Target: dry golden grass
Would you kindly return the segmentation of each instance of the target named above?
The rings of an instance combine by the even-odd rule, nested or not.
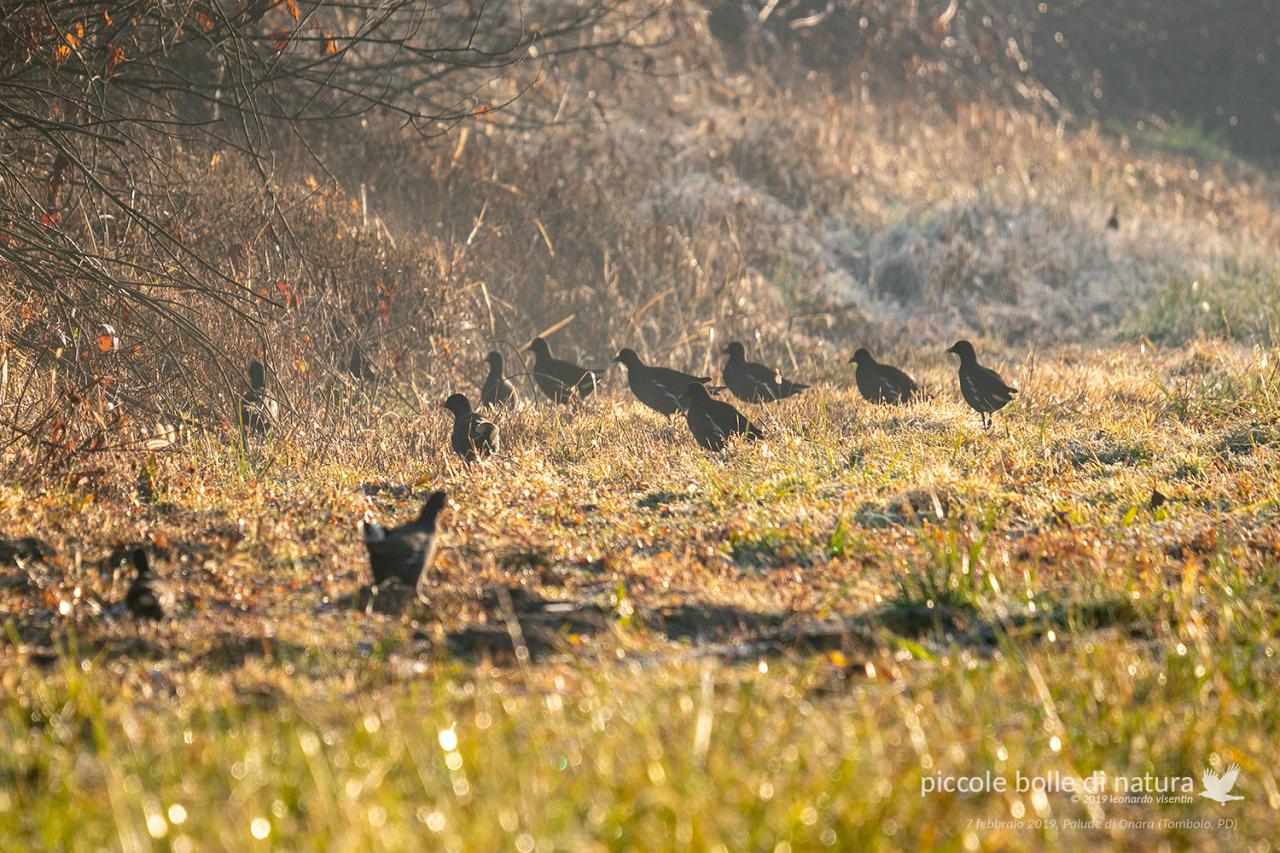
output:
[[[856,398],[847,369],[802,362],[796,374],[823,382],[798,398],[752,411],[770,439],[715,455],[698,451],[685,431],[632,402],[620,382],[579,411],[538,404],[499,416],[506,446],[496,459],[467,467],[447,453],[443,413],[383,400],[387,413],[340,455],[317,464],[308,448],[282,438],[244,453],[216,434],[195,439],[186,454],[154,460],[154,500],[138,504],[120,487],[5,489],[0,514],[6,532],[43,532],[61,552],[60,565],[14,573],[33,584],[0,589],[6,621],[0,845],[241,847],[266,826],[275,845],[367,847],[595,847],[956,846],[1050,848],[1096,842],[1242,848],[1272,839],[1280,796],[1269,760],[1277,746],[1274,635],[1278,605],[1277,461],[1280,421],[1274,351],[1204,341],[1171,352],[1132,347],[1009,354],[1000,368],[1023,393],[987,434],[958,399],[952,367],[935,351],[902,354],[934,398],[901,410],[872,408]],[[1090,814],[1066,795],[920,796],[920,778],[932,773],[1198,775],[1208,762],[1241,763],[1244,802],[1103,806],[1109,819],[1234,818],[1235,829],[1062,828]],[[353,612],[334,603],[365,581],[366,561],[354,527],[367,511],[385,522],[413,514],[413,489],[447,488],[452,498],[430,603],[398,616]],[[186,596],[177,618],[151,629],[118,612],[122,587],[92,568],[118,542],[147,539],[172,553],[161,567]],[[577,603],[585,619],[534,624],[481,594],[500,585]],[[970,819],[1022,819],[1021,827],[983,828]],[[1153,489],[1170,499],[1150,510]]]
[[[191,233],[247,299],[252,323],[191,303],[181,308],[233,355],[229,362],[175,346],[142,317],[119,318],[120,350],[41,356],[5,349],[0,394],[6,425],[0,532],[48,538],[59,560],[0,570],[0,848],[244,849],[259,842],[285,849],[1079,849],[1085,846],[1271,850],[1280,812],[1276,629],[1280,625],[1278,239],[1275,175],[1225,157],[1203,139],[1112,135],[981,102],[952,110],[877,100],[871,87],[771,82],[706,51],[707,73],[657,79],[590,67],[551,71],[529,98],[565,107],[575,122],[527,135],[491,116],[430,144],[373,119],[367,136],[328,140],[331,160],[360,166],[331,183],[281,167],[277,189],[299,231],[299,252],[283,258],[243,208],[246,166],[230,152],[192,153]],[[503,452],[469,467],[447,452],[446,392],[475,389],[486,349],[509,349],[572,314],[555,351],[599,367],[621,346],[697,372],[718,372],[718,347],[731,338],[815,388],[772,407],[745,407],[769,438],[713,455],[629,397],[620,369],[583,408],[553,408],[524,389],[528,406],[499,414]],[[1190,776],[1240,763],[1239,802],[1081,805],[1065,794],[920,795],[932,774]],[[435,487],[452,498],[428,601],[391,616],[344,603],[368,578],[359,520],[403,521]],[[125,583],[99,562],[124,542],[149,542],[181,592],[178,615],[159,626],[137,626],[119,607]],[[966,335],[1021,393],[988,434],[960,401],[946,345]],[[243,362],[260,353],[269,361],[285,415],[268,442],[240,445],[230,420]],[[858,344],[909,370],[930,394],[904,409],[871,408],[857,397],[845,359]],[[59,317],[9,286],[1,331],[53,337]],[[182,422],[178,444],[153,456],[111,450],[145,438],[158,418]],[[342,373],[352,336],[368,349],[381,381],[359,388]],[[530,594],[567,604],[532,613]],[[1122,228],[1103,228],[1114,203]]]

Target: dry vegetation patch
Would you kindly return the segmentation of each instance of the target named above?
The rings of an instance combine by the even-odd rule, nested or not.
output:
[[[1025,393],[988,434],[956,399],[950,367],[921,351],[912,355],[934,397],[900,411],[867,407],[842,377],[756,413],[770,438],[713,455],[698,451],[684,431],[611,390],[580,409],[528,407],[500,416],[506,448],[492,460],[466,467],[445,450],[445,418],[409,405],[363,434],[364,451],[321,462],[293,437],[238,451],[216,435],[152,462],[153,498],[65,485],[5,490],[3,529],[44,534],[59,553],[4,568],[6,739],[22,746],[6,760],[8,835],[145,829],[154,803],[173,836],[199,832],[230,846],[252,829],[195,809],[210,796],[239,798],[284,838],[379,835],[419,820],[459,845],[485,843],[489,816],[563,844],[625,828],[640,843],[689,826],[700,838],[741,840],[784,831],[797,843],[886,841],[890,822],[911,838],[964,839],[955,816],[1008,813],[1000,800],[921,799],[917,779],[932,768],[1058,766],[1047,730],[1077,766],[1141,773],[1151,764],[1196,776],[1208,752],[1225,749],[1253,781],[1237,810],[1240,838],[1269,838],[1266,755],[1272,700],[1256,687],[1274,677],[1276,450],[1260,441],[1247,453],[1221,453],[1222,436],[1262,429],[1274,417],[1276,386],[1267,351],[1202,343],[1192,359],[1129,348],[1005,367]],[[367,513],[387,522],[411,516],[423,490],[450,491],[444,543],[427,600],[387,612],[351,599],[368,571],[354,524]],[[123,613],[111,549],[134,540],[148,543],[182,591],[177,616],[155,627],[138,626]],[[1211,365],[1218,399],[1169,402],[1186,364]],[[551,786],[528,802],[499,805],[508,767]],[[115,816],[95,824],[95,791],[129,777]],[[851,793],[854,770],[893,782],[870,797]],[[359,780],[372,771],[379,780],[331,798],[325,778]],[[1051,834],[992,837],[1053,847]],[[99,757],[76,772],[67,763],[84,747]],[[75,802],[86,823],[68,822],[56,802]],[[586,806],[569,814],[550,806],[570,795]],[[170,803],[187,804],[186,824],[166,818]],[[1116,830],[1111,839],[1136,843],[1151,836]],[[284,773],[289,765],[313,768],[302,781]],[[1137,741],[1155,727],[1179,736]],[[729,776],[754,777],[738,795]],[[650,812],[651,796],[676,798]],[[829,744],[812,729],[842,732]]]

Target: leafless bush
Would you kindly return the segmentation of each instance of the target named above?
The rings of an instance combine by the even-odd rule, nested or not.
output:
[[[25,460],[49,468],[86,451],[132,446],[138,437],[122,429],[127,420],[180,419],[217,424],[251,354],[267,358],[283,395],[317,388],[316,373],[349,362],[355,347],[373,351],[383,373],[398,371],[451,306],[449,253],[396,245],[384,227],[370,222],[362,200],[340,190],[323,158],[329,138],[357,132],[370,121],[395,122],[422,140],[473,117],[495,115],[525,93],[547,63],[610,52],[612,61],[640,53],[642,30],[653,13],[642,3],[475,4],[467,2],[332,3],[325,0],[248,3],[78,0],[60,4],[11,2],[0,13],[0,287],[12,310],[6,314],[3,416],[9,447],[26,446]]]

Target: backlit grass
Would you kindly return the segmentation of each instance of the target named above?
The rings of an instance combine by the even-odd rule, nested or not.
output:
[[[628,399],[621,382],[579,411],[539,405],[500,416],[505,450],[488,463],[465,467],[448,453],[444,414],[386,400],[388,415],[322,458],[300,437],[281,437],[244,455],[215,435],[191,438],[188,453],[154,460],[155,498],[138,502],[130,475],[3,492],[0,521],[7,534],[40,533],[61,550],[59,567],[4,568],[0,720],[0,847],[344,848],[567,849],[1077,848],[1092,843],[1264,849],[1275,835],[1280,798],[1272,765],[1280,722],[1274,635],[1280,620],[1277,448],[1280,420],[1274,351],[1200,341],[1175,351],[1125,345],[990,357],[1023,393],[987,434],[959,400],[952,365],[929,351],[905,360],[933,398],[900,410],[866,406],[845,371],[802,364],[796,375],[824,380],[805,395],[767,408],[746,407],[770,438],[714,455],[697,450],[680,420],[669,424]],[[452,495],[431,603],[397,617],[349,611],[336,602],[363,582],[367,563],[354,526],[367,512],[386,522],[411,517],[425,491],[442,486]],[[1189,775],[1239,762],[1241,802],[1086,807],[1059,793],[921,794],[921,778],[936,775]],[[498,584],[595,607],[605,628],[566,626],[515,655],[476,646],[471,628],[508,625],[481,591]],[[143,539],[169,551],[158,567],[189,596],[172,622],[141,629],[115,608],[124,586],[93,564],[119,542]],[[1136,826],[1128,821],[1230,818],[1234,830]],[[1096,831],[1065,827],[1089,818],[1105,821]]]

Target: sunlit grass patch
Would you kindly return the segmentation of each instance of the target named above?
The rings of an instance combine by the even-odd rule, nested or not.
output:
[[[92,499],[73,483],[0,493],[0,523],[7,532],[43,531],[63,555],[56,566],[5,567],[2,606],[0,847],[150,844],[319,846],[339,838],[353,846],[562,847],[773,847],[1068,846],[1078,841],[1212,845],[1216,838],[1177,831],[1075,835],[1007,830],[970,836],[969,819],[1088,816],[1080,804],[1022,796],[920,795],[921,781],[940,773],[1165,772],[1198,776],[1206,763],[1240,762],[1246,800],[1232,804],[1242,842],[1269,839],[1277,809],[1265,757],[1275,750],[1275,626],[1280,623],[1277,457],[1271,429],[1280,410],[1270,351],[1200,340],[1188,352],[1115,345],[1095,353],[1048,352],[1003,366],[1024,395],[985,432],[957,398],[953,367],[925,352],[906,356],[934,397],[900,410],[867,406],[840,375],[781,405],[742,407],[769,429],[768,439],[706,454],[678,418],[668,424],[612,390],[576,409],[535,406],[498,415],[506,447],[490,461],[464,466],[446,449],[446,421],[436,412],[395,411],[339,457],[317,464],[294,439],[265,442],[250,469],[212,433],[149,466],[161,502],[135,502],[132,486],[100,488]],[[450,492],[441,551],[426,601],[392,614],[343,606],[368,571],[356,522],[406,520],[434,487]],[[183,594],[174,620],[142,628],[113,608],[121,586],[95,562],[126,541],[150,541]],[[1209,815],[1217,806],[1200,799],[1178,814]],[[1107,813],[1138,818],[1150,809],[1129,805]]]

